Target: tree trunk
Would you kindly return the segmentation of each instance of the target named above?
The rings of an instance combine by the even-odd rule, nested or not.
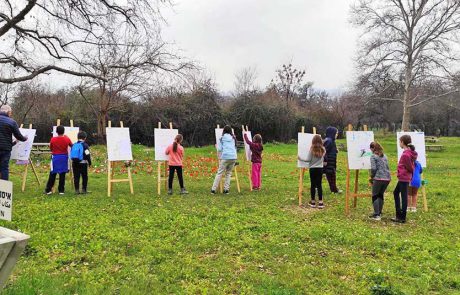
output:
[[[407,67],[406,65],[405,78],[404,96],[403,101],[403,113],[402,126],[402,131],[410,131],[410,100],[411,94],[410,89],[411,91],[412,73],[412,66],[410,61],[409,59]]]
[[[98,113],[97,124],[97,142],[100,144],[105,144],[105,132],[107,124],[106,120],[107,114],[106,112],[102,111]]]

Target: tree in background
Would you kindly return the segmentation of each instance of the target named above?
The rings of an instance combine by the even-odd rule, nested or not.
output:
[[[145,28],[157,28],[161,17],[158,9],[169,1],[165,0],[143,0],[129,1],[115,0],[111,1],[103,0],[0,0],[0,45],[2,49],[0,56],[1,71],[0,72],[0,83],[15,83],[30,80],[41,74],[51,71],[56,71],[77,76],[83,76],[104,79],[80,67],[81,55],[85,53],[87,49],[100,46],[100,40],[108,33],[116,31],[122,26],[128,26],[135,30],[141,30]],[[118,40],[114,40],[118,45]]]
[[[390,74],[390,83],[386,87],[395,87],[391,84],[402,85],[402,97],[385,97],[384,93],[378,93],[372,98],[377,99],[402,102],[403,107],[402,130],[410,130],[411,109],[428,101],[459,91],[459,89],[452,89],[445,93],[433,95],[420,91],[415,90],[427,80],[437,77],[448,79],[451,75],[451,64],[458,60],[455,51],[458,45],[460,26],[460,1],[454,0],[414,0],[410,1],[394,0],[359,0],[352,8],[352,22],[363,30],[357,68],[366,75],[373,75],[378,71]]]
[[[271,87],[273,87],[280,96],[286,103],[288,107],[290,102],[295,100],[303,86],[302,82],[306,72],[305,70],[300,70],[296,69],[290,64],[287,65],[283,64],[281,69],[276,70],[277,75],[271,82]]]

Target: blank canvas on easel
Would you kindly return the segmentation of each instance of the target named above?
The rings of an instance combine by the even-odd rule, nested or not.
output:
[[[424,132],[397,132],[397,137],[396,142],[397,140],[398,158],[398,162],[403,152],[403,150],[399,145],[399,138],[403,135],[410,135],[411,137],[412,143],[415,147],[415,151],[416,151],[418,155],[417,160],[421,165],[423,168],[427,167],[426,155],[425,144],[425,136]]]
[[[129,161],[133,160],[131,145],[130,135],[129,128],[116,128],[112,127],[106,129],[107,141],[107,152],[109,161]]]
[[[311,148],[312,142],[312,140],[315,134],[305,133],[300,133],[299,131],[298,136],[298,156],[303,159],[306,159]],[[306,162],[297,160],[297,167],[300,168],[309,168],[309,164]]]
[[[250,161],[251,159],[252,152],[251,151],[249,144],[248,145],[244,139],[244,135],[246,134],[246,135],[251,142],[252,140],[252,135],[251,131],[244,131],[244,129],[242,133],[243,137],[244,144],[245,150],[245,156],[247,161]]]
[[[19,130],[23,136],[27,136],[28,140],[24,142],[19,141],[13,146],[11,154],[11,160],[27,161],[29,160],[31,151],[36,133],[36,129],[30,129],[20,128]]]
[[[81,128],[77,127],[64,126],[65,132],[64,130],[64,135],[68,136],[72,143],[74,143],[78,141],[78,134]],[[56,130],[57,126],[53,126],[53,137],[57,137],[58,135],[56,132]]]
[[[154,134],[155,156],[155,161],[168,161],[168,155],[165,154],[165,150],[166,150],[168,146],[174,142],[175,138],[178,134],[178,129],[161,129],[158,128],[154,129]]]
[[[367,170],[371,169],[371,164],[370,160],[372,153],[370,149],[370,145],[374,140],[374,135],[372,131],[347,131],[346,134],[347,143],[348,165],[348,169],[353,170]]]

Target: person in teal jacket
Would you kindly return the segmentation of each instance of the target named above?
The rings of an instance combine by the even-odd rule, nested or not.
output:
[[[219,166],[211,191],[212,195],[216,193],[216,189],[220,182],[223,174],[225,173],[224,190],[224,194],[229,194],[230,183],[232,172],[237,160],[236,140],[232,132],[232,128],[228,125],[223,128],[223,132],[222,136],[218,141],[217,145],[217,149],[219,156]]]

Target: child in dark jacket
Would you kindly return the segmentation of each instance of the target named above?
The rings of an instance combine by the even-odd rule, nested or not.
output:
[[[262,156],[263,146],[262,142],[262,138],[260,134],[256,134],[253,138],[252,143],[248,138],[245,132],[244,137],[245,142],[250,146],[251,153],[252,171],[251,179],[253,190],[260,190],[261,186],[261,176]]]
[[[77,149],[81,148],[83,154],[78,158],[72,158],[72,165],[74,177],[74,185],[76,194],[87,194],[88,174],[88,166],[92,165],[91,161],[91,157],[90,153],[89,146],[86,142],[87,134],[83,131],[78,132],[78,142],[74,144],[73,149]],[[80,192],[80,175],[82,179],[82,189]],[[71,155],[74,154],[72,150]]]
[[[408,197],[408,186],[412,179],[412,175],[414,170],[414,164],[417,157],[417,152],[415,152],[415,147],[412,143],[410,135],[404,135],[400,137],[399,142],[400,147],[404,150],[399,161],[397,168],[397,174],[398,182],[396,187],[394,191],[395,207],[396,211],[396,217],[391,219],[393,222],[404,223],[406,222],[406,218]]]
[[[334,127],[328,127],[326,130],[326,138],[324,142],[324,146],[326,150],[324,161],[325,163],[324,172],[326,175],[329,185],[330,189],[332,193],[341,193],[342,191],[337,188],[336,182],[336,178],[337,156],[338,152],[335,141],[338,135],[338,130]]]

